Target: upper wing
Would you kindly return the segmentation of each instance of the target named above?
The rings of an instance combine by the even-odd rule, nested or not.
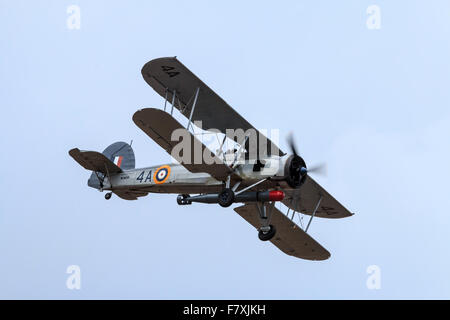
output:
[[[183,115],[189,119],[195,94],[198,88],[199,90],[198,97],[192,117],[192,121],[202,121],[202,128],[206,130],[216,129],[225,134],[227,129],[241,129],[245,131],[249,129],[257,135],[257,139],[267,139],[267,146],[271,146],[267,152],[268,155],[285,155],[276,145],[259,132],[230,106],[177,59],[174,57],[171,58],[161,58],[152,60],[144,65],[141,72],[145,80],[157,93],[171,101],[175,92],[175,105]],[[239,144],[243,141],[237,141]]]
[[[201,142],[190,132],[183,127],[178,121],[169,114],[161,110],[152,108],[148,108],[137,111],[133,116],[134,123],[187,169],[191,172],[195,173],[202,172],[206,172],[218,180],[223,181],[233,171],[216,156]],[[176,130],[182,130],[179,132],[191,140],[178,142],[171,139],[172,133]],[[188,153],[184,159],[182,152],[172,152],[173,148],[180,143],[190,148],[181,150]],[[210,156],[209,160],[213,163],[209,164],[205,163],[205,156],[208,152]]]
[[[348,210],[314,180],[309,176],[307,176],[306,180],[300,188],[296,189],[290,189],[282,190],[285,192],[286,196],[282,203],[294,210],[308,215],[312,214],[321,196],[322,198],[320,204],[314,216],[325,218],[342,218],[354,215]]]
[[[112,174],[122,172],[122,169],[115,164],[103,154],[98,152],[92,151],[81,151],[77,148],[69,150],[69,155],[82,166],[86,169],[92,171],[102,172],[104,174]]]
[[[273,208],[271,221],[270,223],[276,227],[276,234],[270,241],[282,251],[289,255],[304,259],[313,260],[324,260],[330,258],[330,253],[297,225],[283,214],[283,213],[274,207]],[[259,213],[258,209],[254,203],[249,203],[233,209],[248,222],[258,229],[260,225],[259,222]]]

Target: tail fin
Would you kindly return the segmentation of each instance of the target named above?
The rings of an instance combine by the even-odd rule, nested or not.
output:
[[[135,156],[132,147],[128,144],[124,142],[115,142],[106,148],[102,153],[115,164],[123,170],[135,169]]]

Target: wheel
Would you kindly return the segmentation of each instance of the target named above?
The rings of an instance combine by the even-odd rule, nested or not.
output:
[[[111,198],[112,194],[112,192],[107,193],[105,195],[105,199],[108,200]]]
[[[234,192],[230,188],[226,188],[220,192],[218,196],[218,203],[223,207],[229,207],[234,201]]]
[[[264,231],[260,230],[259,229],[258,236],[261,241],[267,241],[273,238],[276,233],[276,230],[274,226],[273,225],[269,225],[270,228],[269,231]]]

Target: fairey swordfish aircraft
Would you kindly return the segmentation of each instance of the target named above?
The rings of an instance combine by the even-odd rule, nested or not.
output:
[[[165,99],[164,110],[152,108],[139,109],[133,116],[134,123],[174,158],[178,163],[136,169],[134,153],[130,144],[119,142],[112,144],[101,153],[93,151],[83,151],[76,148],[69,151],[70,156],[83,167],[92,172],[87,185],[101,191],[109,191],[104,197],[109,200],[113,193],[124,200],[135,200],[150,193],[164,193],[179,194],[176,201],[180,205],[189,205],[193,202],[215,204],[227,207],[235,203],[244,203],[233,209],[256,229],[260,240],[270,241],[283,252],[294,257],[311,260],[324,260],[330,258],[330,253],[310,236],[307,232],[313,217],[337,219],[353,215],[314,180],[309,175],[313,169],[309,169],[295,147],[292,138],[289,140],[292,154],[286,154],[239,114],[196,76],[175,57],[152,59],[142,69],[143,78],[155,91]],[[204,131],[224,135],[219,149],[214,153],[198,139],[193,127],[199,120]],[[311,217],[305,228],[298,226],[293,220],[297,212]],[[184,127],[173,115],[174,108],[189,120]],[[236,142],[236,147],[223,153],[223,145],[227,138]],[[279,201],[288,208],[285,215],[275,205]],[[174,139],[174,132],[178,132],[178,139]],[[238,138],[236,132],[245,132]],[[168,101],[171,106],[169,114],[168,107]]]

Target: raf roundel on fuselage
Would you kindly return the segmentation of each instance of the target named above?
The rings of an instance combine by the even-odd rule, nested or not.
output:
[[[153,178],[154,182],[157,184],[162,184],[165,182],[166,182],[170,175],[170,166],[166,165],[159,167],[155,172]]]

